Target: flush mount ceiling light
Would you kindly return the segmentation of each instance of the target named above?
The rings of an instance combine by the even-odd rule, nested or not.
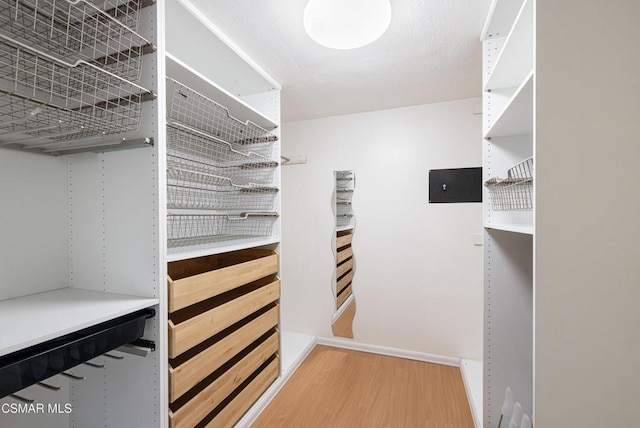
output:
[[[309,0],[304,11],[304,27],[311,38],[318,43],[326,47],[337,49],[352,49],[368,45],[382,36],[389,26],[391,19],[391,6],[389,0]]]

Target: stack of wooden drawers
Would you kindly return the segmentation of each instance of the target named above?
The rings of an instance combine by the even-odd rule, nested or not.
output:
[[[336,260],[337,264],[336,281],[336,309],[340,308],[340,307],[352,293],[352,285],[351,285],[354,274],[353,265],[353,251],[351,245],[353,235],[351,230],[343,232],[337,232],[336,240],[337,256]]]
[[[278,256],[274,251],[252,249],[168,263],[169,313],[169,419],[171,428],[191,428],[197,425],[216,428],[233,426],[278,376],[280,371],[279,355],[279,310],[280,282],[276,275],[278,271]]]

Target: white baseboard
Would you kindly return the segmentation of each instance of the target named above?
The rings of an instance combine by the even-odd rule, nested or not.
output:
[[[460,367],[460,359],[452,357],[442,356],[401,349],[387,347],[357,342],[349,340],[334,338],[319,337],[316,344],[330,346],[365,352],[414,360],[451,366]]]
[[[297,357],[288,369],[283,370],[282,375],[276,379],[273,383],[238,422],[235,426],[235,428],[249,428],[257,419],[264,410],[287,382],[293,374],[306,358],[316,345],[318,339],[314,338]]]
[[[482,414],[483,410],[482,393],[482,362],[470,360],[461,360],[460,365],[461,373],[474,423],[476,428],[482,428]]]

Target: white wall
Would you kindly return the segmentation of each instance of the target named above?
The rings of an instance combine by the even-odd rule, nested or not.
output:
[[[282,329],[321,336],[330,337],[334,302],[331,287],[335,266],[331,249],[334,224],[331,203],[335,170],[354,170],[357,178],[353,206],[357,221],[353,244],[357,267],[353,284],[357,305],[354,327],[355,341],[451,357],[482,358],[482,248],[473,245],[473,234],[481,232],[481,203],[447,204],[428,204],[428,170],[432,169],[481,166],[481,115],[473,115],[473,107],[480,103],[479,98],[287,123],[283,123],[283,156],[302,155],[307,157],[307,164],[283,166],[282,195]]]

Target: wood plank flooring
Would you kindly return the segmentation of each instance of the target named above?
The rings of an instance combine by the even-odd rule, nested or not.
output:
[[[356,309],[355,298],[344,311],[332,325],[332,331],[335,336],[345,337],[350,338],[354,338],[352,326],[355,315]]]
[[[251,428],[357,428],[473,428],[473,422],[459,368],[317,345],[307,358],[254,424]]]

